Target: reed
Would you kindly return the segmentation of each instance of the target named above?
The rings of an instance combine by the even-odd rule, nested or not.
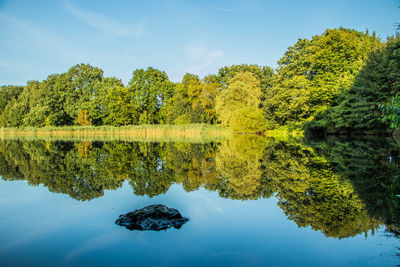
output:
[[[185,125],[137,125],[117,127],[109,126],[79,126],[57,127],[52,127],[36,128],[32,127],[10,128],[0,128],[0,138],[5,139],[34,139],[57,140],[73,140],[79,141],[83,140],[94,141],[109,141],[116,140],[125,141],[158,142],[193,142],[200,143],[225,140],[230,137],[231,133],[229,129],[218,125],[198,124],[189,124]]]

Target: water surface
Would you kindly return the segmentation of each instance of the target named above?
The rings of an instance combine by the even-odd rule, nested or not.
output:
[[[399,146],[392,138],[375,138],[352,140],[332,138],[325,140],[281,139],[241,136],[236,136],[228,141],[201,144],[189,143],[116,142],[23,140],[0,140],[0,261],[2,266],[120,266],[133,265],[160,266],[214,265],[223,266],[309,266],[313,265],[328,266],[375,266],[379,265],[392,266],[399,264],[399,229],[400,189]],[[180,228],[157,232],[130,231],[113,223],[122,214],[157,202],[176,209],[191,220]]]

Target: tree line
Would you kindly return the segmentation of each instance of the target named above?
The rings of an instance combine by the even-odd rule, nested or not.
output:
[[[181,82],[171,82],[165,72],[152,68],[134,70],[130,82],[126,86],[116,77],[104,77],[102,69],[86,64],[78,64],[69,69],[66,73],[49,75],[44,81],[29,81],[26,86],[2,86],[0,90],[0,127],[90,125],[110,125],[115,126],[145,124],[177,124],[198,123],[221,124],[233,128],[235,132],[255,132],[279,128],[304,129],[316,132],[342,133],[363,132],[386,132],[394,124],[390,120],[393,110],[390,105],[400,88],[400,41],[399,36],[389,38],[385,43],[373,34],[343,28],[326,30],[323,34],[314,36],[310,39],[300,39],[283,54],[276,70],[266,66],[250,65],[246,64],[223,67],[215,74],[211,74],[202,78],[193,74],[186,73]],[[381,106],[390,107],[383,110]]]

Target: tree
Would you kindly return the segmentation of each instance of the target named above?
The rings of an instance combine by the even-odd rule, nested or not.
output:
[[[186,73],[183,78],[181,83],[176,85],[176,92],[170,99],[167,105],[167,122],[170,123],[182,124],[189,123],[216,123],[215,104],[215,99],[219,92],[221,86],[215,75],[206,76],[202,81],[197,75]]]
[[[383,133],[387,131],[391,123],[395,127],[397,123],[395,110],[396,104],[396,95],[400,90],[400,37],[395,38],[390,38],[384,48],[378,50],[371,54],[366,64],[359,73],[350,89],[342,93],[338,98],[330,111],[323,117],[322,122],[317,122],[329,131],[334,133],[339,132],[358,132]],[[379,107],[383,105],[389,109],[385,109],[386,117],[382,115],[382,111]],[[382,120],[386,118],[386,123]]]
[[[104,123],[107,125],[118,126],[126,125],[135,124],[138,120],[137,106],[132,103],[133,100],[129,91],[126,87],[120,86],[112,86],[106,96],[107,100],[106,105],[107,111],[107,115],[104,119]]]
[[[92,119],[91,119],[87,110],[80,110],[78,114],[78,116],[77,120],[80,126],[91,126],[92,124]]]
[[[76,121],[79,111],[85,109],[86,111],[89,107],[87,105],[93,96],[94,98],[96,84],[101,83],[103,76],[103,72],[101,69],[92,66],[88,64],[78,64],[69,69],[65,76],[65,100],[64,109],[67,114]]]
[[[23,87],[21,86],[1,86],[0,89],[0,115],[4,110],[5,108],[9,101],[10,101],[13,99],[17,99],[20,94],[22,93],[23,89]]]
[[[357,74],[364,65],[370,53],[383,45],[376,36],[341,28],[339,29],[328,29],[321,35],[314,36],[311,40],[301,39],[293,46],[288,49],[280,60],[275,83],[270,96],[265,101],[265,111],[270,126],[275,127],[281,126],[296,127],[303,127],[304,123],[321,117],[331,105],[336,97],[351,86]]]
[[[215,102],[218,95],[219,95],[221,86],[217,79],[216,75],[207,75],[202,81],[201,85],[201,89],[197,97],[192,99],[192,109],[194,110],[196,108],[201,110],[201,118],[200,122],[207,123],[216,123],[217,119],[215,108]]]
[[[146,70],[140,69],[134,71],[132,78],[129,83],[128,88],[134,105],[138,107],[138,112],[140,113],[138,124],[150,124],[165,123],[167,110],[166,108],[169,98],[171,98],[174,92],[174,87],[173,83],[169,81],[166,73],[150,67]]]
[[[1,86],[0,89],[0,126],[7,127],[5,126],[10,126],[15,123],[13,119],[17,119],[11,117],[11,110],[13,106],[17,104],[17,101],[16,101],[19,96],[23,91],[23,87],[19,86]]]
[[[229,85],[216,99],[216,112],[223,125],[230,126],[236,110],[243,108],[251,106],[258,108],[260,101],[261,91],[259,85],[259,81],[249,72],[238,72],[230,81]]]
[[[74,117],[70,116],[65,109],[65,105],[69,105],[67,103],[68,79],[67,74],[52,74],[47,79],[40,83],[40,94],[44,97],[40,100],[39,105],[46,107],[45,113],[45,117],[41,118],[44,121],[48,117],[50,120],[52,126],[56,126],[73,125],[74,121]]]
[[[131,108],[128,91],[124,90],[125,95],[120,100],[113,95],[115,92],[118,96],[119,89],[124,88],[122,81],[116,78],[112,77],[107,77],[102,79],[102,81],[94,84],[93,89],[93,93],[89,102],[84,105],[88,107],[88,111],[93,121],[93,125],[102,125],[107,124],[106,121],[110,121],[112,126],[113,119],[107,119],[108,116],[115,118],[116,114],[115,115],[116,109],[114,108],[118,105],[124,105],[128,104]],[[130,123],[136,122],[137,118],[135,116],[130,119]],[[110,115],[111,109],[114,114]],[[136,110],[132,110],[132,116],[135,111]]]
[[[266,129],[266,122],[262,110],[256,107],[252,106],[246,106],[235,111],[231,122],[231,126],[232,130],[236,133],[256,133],[261,132]]]

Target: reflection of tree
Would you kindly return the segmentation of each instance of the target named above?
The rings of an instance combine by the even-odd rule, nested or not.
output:
[[[24,176],[20,169],[20,167],[17,163],[15,159],[21,158],[21,152],[18,148],[19,148],[20,144],[19,142],[0,142],[0,176],[5,180],[23,180]]]
[[[78,152],[74,148],[73,143],[65,142],[55,142],[50,145],[43,141],[22,142],[18,141],[4,141],[0,144],[5,150],[2,149],[1,153],[8,165],[5,166],[15,166],[10,169],[18,170],[20,176],[27,180],[32,185],[44,184],[51,192],[59,192],[68,194],[72,197],[81,200],[86,200],[103,195],[103,190],[107,188],[91,166],[92,166],[91,158],[81,158]]]
[[[367,138],[356,140],[349,140],[341,141],[332,137],[328,142],[313,145],[319,149],[321,154],[325,155],[332,163],[335,172],[352,183],[358,196],[365,204],[370,215],[391,228],[398,228],[400,219],[400,200],[398,196],[400,193],[400,187],[399,152],[399,148],[392,139],[380,138]]]
[[[216,156],[218,145],[214,143],[208,144],[195,144],[173,143],[161,144],[155,143],[103,142],[82,142],[78,143],[68,142],[22,141],[0,141],[1,154],[0,152],[1,172],[3,179],[27,179],[31,185],[43,184],[53,192],[65,193],[78,200],[88,200],[103,195],[104,190],[119,188],[124,181],[129,181],[136,195],[142,195],[153,196],[165,193],[173,183],[180,183],[187,192],[203,187],[209,190],[218,191],[221,196],[236,199],[254,199],[264,196],[268,196],[272,193],[266,193],[262,182],[261,159],[263,147],[262,138],[254,136],[239,136],[222,146]]]
[[[79,155],[83,158],[87,158],[88,156],[89,151],[92,149],[92,142],[88,141],[82,141],[84,142],[79,142],[77,146],[78,147],[78,151]],[[47,144],[46,142],[46,147],[48,147],[50,143],[49,141]]]
[[[256,199],[261,197],[265,189],[262,185],[262,175],[261,162],[262,152],[264,148],[264,139],[265,138],[253,135],[240,135],[232,137],[232,139],[222,144],[215,159],[216,163],[216,167],[222,178],[222,185],[219,189],[221,196],[237,199]]]
[[[399,171],[399,148],[383,139],[376,141],[365,140],[357,141],[340,141],[332,138],[327,142],[314,142],[307,145],[298,140],[287,139],[279,140],[251,135],[237,135],[227,142],[220,144],[150,143],[110,142],[87,142],[75,143],[71,142],[19,141],[0,141],[0,175],[5,180],[26,180],[32,185],[44,184],[51,192],[65,193],[78,200],[88,200],[102,196],[105,190],[118,188],[127,180],[137,195],[154,196],[165,193],[173,183],[180,183],[186,191],[194,191],[201,187],[218,192],[221,197],[244,200],[249,199],[267,198],[276,193],[279,205],[288,217],[300,226],[310,226],[316,230],[321,230],[325,235],[339,238],[351,236],[374,229],[380,224],[385,224],[391,233],[399,233],[399,197],[400,192]]]
[[[343,179],[338,175],[334,173],[328,161],[323,157],[317,155],[313,149],[293,140],[285,141],[273,141],[269,143],[264,155],[267,175],[271,178],[276,189],[279,201],[279,205],[289,217],[290,219],[295,221],[299,226],[310,226],[316,230],[321,230],[326,236],[339,237],[344,237],[353,236],[362,232],[375,229],[378,225],[376,220],[370,218],[364,204],[358,196],[349,180]]]
[[[155,143],[135,143],[139,147],[136,149],[131,151],[130,153],[136,153],[136,159],[131,167],[133,167],[131,170],[132,175],[130,178],[130,183],[133,188],[136,195],[147,195],[151,197],[157,195],[162,194],[167,192],[171,184],[175,181],[175,177],[173,171],[169,168],[167,163],[160,158],[160,151],[163,147],[159,144]]]
[[[202,186],[210,190],[215,190],[219,187],[220,179],[215,168],[215,162],[216,144],[212,144],[204,145],[198,144],[168,143],[163,153],[163,157],[174,171],[176,175],[177,182],[182,184],[183,188],[187,191],[193,191],[198,189]]]

